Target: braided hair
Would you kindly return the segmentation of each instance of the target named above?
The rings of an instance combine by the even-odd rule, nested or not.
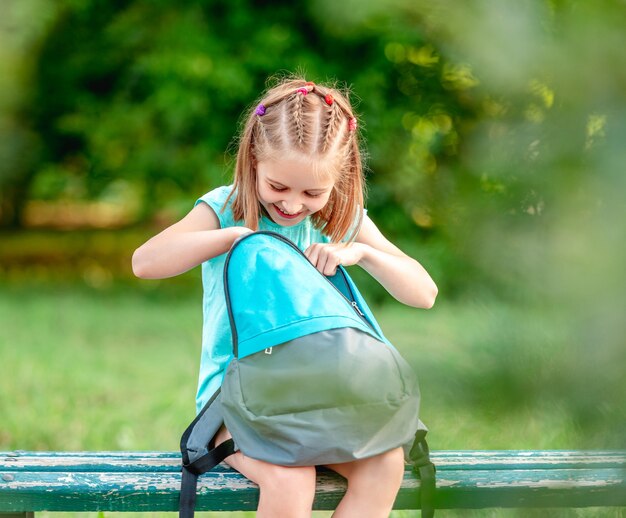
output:
[[[262,209],[257,196],[257,165],[260,161],[284,158],[300,158],[311,162],[320,177],[331,176],[334,181],[334,186],[326,206],[311,216],[313,224],[334,242],[339,242],[345,239],[353,240],[358,233],[362,219],[364,200],[364,184],[356,118],[346,94],[336,88],[312,83],[300,78],[290,78],[282,81],[270,89],[248,110],[240,140],[235,168],[234,187],[229,199],[234,196],[232,207],[234,220],[243,220],[246,226],[256,230]]]

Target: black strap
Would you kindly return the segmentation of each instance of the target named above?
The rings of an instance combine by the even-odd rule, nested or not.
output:
[[[233,440],[234,439],[228,439],[215,448],[211,449],[208,453],[192,462],[183,466],[190,471],[198,475],[202,474],[210,470],[224,460],[224,459],[238,451]]]
[[[197,484],[198,475],[191,472],[184,467],[182,469],[182,474],[179,509],[179,518],[193,518],[195,509]]]
[[[192,463],[187,464],[182,466],[182,473],[179,512],[179,518],[193,518],[195,510],[198,476],[208,471],[220,463],[227,457],[238,451],[232,439],[228,439],[212,450]]]
[[[413,471],[420,479],[420,494],[421,514],[422,518],[434,518],[434,504],[436,488],[436,469],[430,458],[428,445],[425,438],[426,432],[423,430],[418,430],[412,447],[410,451],[409,456],[413,464]]]
[[[421,514],[422,518],[434,518],[434,502],[436,487],[435,465],[431,462],[429,463],[418,468],[420,480],[420,494]]]

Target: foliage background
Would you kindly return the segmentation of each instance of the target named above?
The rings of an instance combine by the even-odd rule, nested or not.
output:
[[[240,114],[261,93],[269,77],[299,71],[312,81],[336,80],[351,87],[368,155],[369,213],[391,239],[425,265],[440,286],[439,304],[428,313],[404,313],[375,282],[355,271],[370,300],[377,303],[407,351],[424,339],[423,357],[412,356],[429,391],[433,394],[430,422],[436,422],[435,447],[626,447],[624,283],[626,88],[625,46],[626,6],[622,0],[423,1],[417,0],[354,1],[150,0],[3,0],[0,9],[0,240],[2,412],[12,416],[0,434],[0,448],[44,448],[147,447],[167,449],[179,429],[153,442],[116,440],[117,433],[73,441],[61,433],[26,435],[19,424],[45,390],[15,400],[15,394],[29,379],[27,371],[40,365],[44,379],[80,379],[96,365],[105,367],[121,342],[139,343],[137,335],[117,337],[99,324],[108,312],[129,305],[129,323],[152,322],[157,336],[164,320],[179,318],[177,332],[200,324],[187,322],[172,305],[193,310],[200,296],[197,271],[164,282],[135,281],[129,269],[130,254],[143,240],[185,213],[200,194],[229,181]],[[163,415],[162,397],[181,416],[194,389],[198,332],[188,339],[185,396],[158,396],[134,408],[148,421]],[[68,371],[45,369],[54,356],[41,355],[45,337],[61,355],[83,348],[88,336],[112,356],[89,356]],[[43,321],[58,322],[65,303],[74,314],[72,331]],[[59,422],[80,423],[80,414],[61,404]],[[109,382],[125,393],[127,377],[142,374],[125,370]],[[402,319],[419,322],[420,337],[402,330]],[[106,410],[117,406],[104,395],[93,404]],[[131,415],[103,426],[132,427]],[[503,436],[490,431],[494,418],[503,422]],[[517,432],[523,426],[536,430],[524,439]],[[71,389],[89,392],[90,382]]]

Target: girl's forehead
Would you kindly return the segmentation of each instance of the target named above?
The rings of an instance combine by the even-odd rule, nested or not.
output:
[[[261,178],[272,181],[288,187],[299,188],[306,190],[325,189],[333,186],[335,182],[334,177],[324,168],[320,167],[321,164],[315,160],[308,160],[305,158],[286,158],[282,159],[273,159],[263,160],[258,163],[258,173]]]

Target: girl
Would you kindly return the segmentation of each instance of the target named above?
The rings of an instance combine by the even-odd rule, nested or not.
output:
[[[133,272],[140,278],[162,278],[178,275],[202,263],[203,287],[203,342],[197,401],[198,412],[220,385],[232,350],[230,330],[221,279],[226,253],[237,238],[253,230],[272,230],[283,234],[299,246],[314,266],[325,275],[333,275],[338,265],[361,265],[399,301],[414,307],[431,308],[438,290],[425,269],[386,239],[363,209],[363,176],[357,133],[357,121],[347,97],[336,89],[297,79],[287,79],[269,90],[248,114],[240,141],[233,185],[218,188],[201,197],[185,217],[148,241],[134,252]],[[327,466],[347,479],[347,490],[335,513],[335,517],[385,517],[390,513],[404,473],[403,449],[398,448],[371,458]],[[315,490],[315,467],[284,467],[253,459],[238,452],[225,461],[260,487],[258,517],[310,517]],[[215,440],[216,445],[230,437],[229,431],[222,427]]]

